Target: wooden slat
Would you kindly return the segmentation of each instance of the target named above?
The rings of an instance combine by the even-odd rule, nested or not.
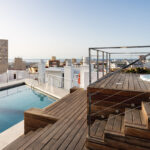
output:
[[[140,110],[141,123],[144,127],[145,125],[146,127],[147,121],[142,111]]]
[[[149,103],[145,102],[143,104],[145,105],[143,105],[147,114],[147,116],[150,116],[150,103],[148,102]]]
[[[115,119],[112,131],[117,132],[121,133],[119,132],[121,132],[122,120],[122,116],[119,115],[115,117]]]
[[[125,123],[132,123],[133,121],[133,119],[131,109],[127,108],[125,110]]]
[[[95,120],[95,121],[91,127],[91,136],[95,136],[98,128],[99,127],[101,122],[99,121],[101,120]]]
[[[114,89],[116,87],[116,83],[118,83],[118,79],[120,79],[120,73],[117,73],[113,79],[110,81],[113,81],[108,84],[110,86],[107,88],[111,88]]]
[[[125,126],[129,127],[133,127],[142,129],[146,129],[147,128],[146,125],[146,121],[143,117],[141,110],[135,109],[128,109],[129,112],[128,113],[126,109],[125,116]]]
[[[101,122],[99,126],[95,135],[97,137],[101,139],[105,138],[103,137],[104,135],[104,130],[107,122],[104,120],[99,121]]]
[[[126,90],[129,88],[129,83],[128,81],[129,77],[128,79],[129,74],[126,73],[125,76],[125,80],[123,84],[123,89]]]
[[[147,87],[144,83],[142,79],[141,79],[139,74],[136,74],[135,77],[139,84],[140,89],[143,90],[147,90]]]
[[[132,74],[130,72],[129,77],[129,90],[134,90],[134,86]]]
[[[132,73],[132,76],[134,85],[134,89],[137,90],[141,90],[141,87],[139,83],[137,78],[138,78],[136,74],[133,75]]]
[[[88,87],[93,88],[91,87],[96,88],[100,88],[111,89],[115,89],[135,91],[141,91],[139,92],[144,91],[142,92],[149,91],[150,89],[150,83],[146,81],[144,81],[141,79],[139,74],[133,73],[116,73],[111,76],[99,82],[97,82],[93,85]],[[123,83],[121,84],[115,84],[117,83]]]
[[[105,130],[112,131],[115,119],[115,116],[112,114],[110,114],[106,125]]]
[[[140,110],[136,109],[133,109],[132,112],[133,120],[133,124],[136,124],[141,125],[142,124],[141,121]]]

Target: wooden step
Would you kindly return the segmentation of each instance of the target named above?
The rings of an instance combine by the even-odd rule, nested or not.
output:
[[[100,143],[95,141],[93,141],[87,138],[86,141],[86,148],[88,148],[90,150],[119,150],[117,149],[112,147],[104,143]]]
[[[124,141],[120,141],[120,137],[117,138],[119,139],[107,138],[106,137],[105,143],[113,148],[116,148],[118,150],[149,150],[149,148],[142,146],[137,145],[137,142],[134,146],[134,144],[131,144],[127,143],[125,139],[127,137],[124,137],[122,135],[121,139],[123,137],[124,139]]]
[[[113,136],[111,135],[110,139],[109,137],[105,137],[105,144],[109,145],[110,146],[114,147],[118,146],[118,150],[119,148],[122,149],[120,148],[125,149],[125,148],[128,149],[136,149],[138,148],[143,150],[146,149],[150,149],[150,140],[138,138],[136,136],[136,138],[132,136],[121,136],[113,135]],[[114,143],[117,141],[117,144]]]
[[[120,115],[116,115],[110,114],[106,125],[105,129],[104,133],[105,131],[105,135],[110,134],[119,135],[120,136],[124,136],[124,117]]]
[[[146,110],[141,110],[133,109],[131,109],[127,108],[125,112],[125,135],[128,136],[136,137],[137,138],[146,139],[150,140],[150,130],[148,129],[144,113],[142,112]],[[148,107],[146,106],[146,105],[141,107],[144,107],[144,109],[146,108],[145,107],[145,106]]]
[[[150,130],[150,103],[148,102],[142,102],[142,110],[143,116],[146,121],[146,125]]]
[[[143,112],[141,110],[135,109],[126,108],[125,111],[125,116],[124,123],[127,128],[127,126],[130,127],[138,128],[143,129],[147,129],[146,121],[143,115]]]
[[[106,125],[106,121],[104,120],[94,120],[96,121],[92,124],[91,128],[90,132],[91,130],[91,136],[98,139],[102,141],[104,140],[104,130]]]
[[[110,133],[118,135],[124,135],[124,124],[123,123],[124,117],[120,115],[116,115],[110,114],[105,128],[105,133]]]
[[[90,132],[90,137],[87,137],[86,140],[86,147],[90,149],[103,150],[103,149],[106,150],[115,150],[115,149],[111,147],[106,144],[105,145],[104,138],[104,130],[106,125],[106,121],[104,120],[95,120],[91,127]]]

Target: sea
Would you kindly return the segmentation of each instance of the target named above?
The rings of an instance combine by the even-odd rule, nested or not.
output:
[[[41,61],[41,60],[42,59],[24,59],[22,60],[28,63],[37,63]],[[8,59],[9,63],[10,63],[14,62],[14,59]],[[61,61],[59,62],[64,62],[66,60],[64,59],[57,59]],[[43,59],[42,60],[45,60],[43,61],[46,62],[51,59]],[[81,59],[76,59],[78,63],[79,61],[80,63]]]

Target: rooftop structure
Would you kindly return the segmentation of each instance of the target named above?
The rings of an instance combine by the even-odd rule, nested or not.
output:
[[[8,67],[8,40],[0,40],[0,74],[1,74],[7,71]]]
[[[53,56],[52,55],[52,59],[48,61],[47,66],[48,67],[59,67],[60,65],[60,61],[55,58],[57,57]]]
[[[16,70],[26,70],[26,65],[24,61],[23,62],[22,58],[18,58],[20,57],[16,58],[15,58],[14,62],[14,66],[13,69]]]

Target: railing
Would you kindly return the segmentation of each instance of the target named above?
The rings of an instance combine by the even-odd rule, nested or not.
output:
[[[88,93],[88,137],[90,137],[97,140],[96,137],[92,137],[91,132],[91,126],[95,118],[100,119],[107,120],[103,114],[109,114],[110,110],[114,110],[120,107],[123,107],[123,104],[127,106],[131,105],[129,106],[136,108],[140,108],[140,105],[136,106],[131,102],[135,102],[137,99],[141,99],[147,98],[147,92],[140,92],[133,95],[129,97],[122,97],[121,101],[116,103],[109,101],[109,106],[106,105],[105,107],[95,111],[94,113],[92,110],[92,106],[97,106],[95,105],[103,106],[108,99],[113,99],[124,92],[126,92],[124,90],[120,90],[119,88],[121,83],[123,82],[121,78],[119,79],[118,80],[119,76],[113,77],[119,73],[124,72],[133,72],[138,68],[142,69],[149,60],[149,68],[150,66],[150,60],[149,58],[150,54],[150,50],[147,50],[150,46],[127,46],[125,47],[103,47],[89,48],[89,87],[91,87],[97,84],[98,83],[102,83],[109,78],[112,78],[113,82],[108,81],[107,85],[115,85],[116,89],[113,94],[105,95],[97,98],[96,102],[94,97],[105,90],[105,88],[100,88],[98,92],[96,92]],[[122,66],[115,68],[112,67],[113,59],[119,60],[121,62]],[[91,80],[94,79],[92,78],[93,72],[95,72],[97,79],[96,81]],[[125,49],[131,49],[128,51],[124,52],[116,51],[118,50],[122,50]],[[118,113],[115,115],[120,115],[124,114],[124,110],[120,112],[116,112]],[[127,63],[123,63],[122,64],[123,60],[127,60],[129,62]],[[143,48],[141,52],[136,49],[140,49]],[[144,52],[143,49],[147,49]],[[119,56],[119,59],[118,58],[117,56]],[[137,81],[134,82],[137,83]],[[150,72],[150,67],[149,70]],[[137,104],[139,103],[138,101]]]
[[[65,88],[66,83],[67,84],[71,86],[72,87],[76,86],[79,87],[78,80],[78,75],[76,76],[75,74],[74,77],[71,79],[70,79],[60,76],[51,74],[47,74],[46,77],[46,83],[50,86],[56,87],[59,88]]]

